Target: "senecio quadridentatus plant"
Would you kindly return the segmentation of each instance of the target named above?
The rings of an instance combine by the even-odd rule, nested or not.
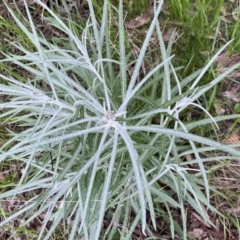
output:
[[[213,149],[220,149],[236,156],[240,155],[238,150],[206,138],[189,133],[194,124],[186,124],[181,121],[180,113],[191,105],[200,107],[209,117],[200,121],[196,121],[194,125],[215,124],[225,117],[212,117],[196,100],[219,82],[237,66],[233,67],[215,78],[208,85],[198,87],[199,82],[216,58],[230,42],[216,53],[206,66],[180,81],[171,61],[174,56],[170,56],[172,41],[165,47],[158,18],[164,1],[155,1],[155,13],[141,48],[137,59],[131,60],[132,52],[126,53],[122,0],[118,9],[110,5],[108,1],[104,1],[101,23],[98,26],[91,0],[88,0],[90,16],[86,24],[86,28],[81,31],[81,41],[70,21],[68,26],[50,9],[41,0],[34,0],[37,4],[48,12],[49,16],[43,19],[65,34],[69,48],[65,49],[53,42],[49,42],[37,32],[30,12],[25,1],[30,30],[16,16],[11,8],[6,5],[13,18],[37,51],[32,52],[20,44],[11,43],[21,54],[6,54],[1,64],[10,62],[28,73],[29,79],[0,74],[1,79],[5,82],[0,85],[1,94],[7,96],[8,100],[0,104],[2,124],[7,123],[17,124],[21,131],[9,130],[9,140],[0,148],[0,162],[9,161],[17,161],[25,164],[16,187],[0,194],[0,200],[16,197],[20,194],[29,193],[29,199],[13,215],[4,217],[0,227],[25,214],[24,226],[40,215],[44,214],[43,224],[38,239],[48,239],[60,225],[69,227],[69,239],[83,236],[87,239],[98,239],[103,233],[102,226],[106,211],[116,210],[105,234],[113,235],[120,230],[116,228],[116,221],[122,221],[124,239],[130,239],[135,225],[125,232],[132,209],[135,213],[133,224],[141,223],[143,232],[149,235],[150,227],[146,216],[148,211],[153,229],[157,229],[155,202],[161,203],[168,208],[168,204],[181,210],[183,221],[183,236],[186,240],[186,220],[184,202],[187,201],[209,224],[213,224],[204,211],[201,204],[206,205],[212,211],[218,212],[209,202],[210,192],[205,169],[199,152],[204,150],[206,145]],[[139,76],[150,42],[153,31],[157,32],[162,62],[158,63],[139,80]],[[116,54],[109,35],[109,6],[118,14],[118,29],[119,47]],[[180,160],[185,154],[193,154],[198,165],[198,175],[189,175],[188,170]],[[165,218],[173,224],[171,230],[174,238],[175,227],[170,210]],[[162,182],[176,194],[178,200],[162,188]],[[133,73],[128,77],[128,67],[134,63]],[[198,180],[200,174],[205,191],[204,195]],[[189,147],[185,152],[186,144],[181,147],[181,139],[185,139]],[[151,122],[156,115],[159,120],[158,124]],[[45,229],[50,221],[51,225],[46,234]],[[236,118],[240,116],[234,115],[227,118]],[[39,194],[39,189],[43,189],[44,193]]]

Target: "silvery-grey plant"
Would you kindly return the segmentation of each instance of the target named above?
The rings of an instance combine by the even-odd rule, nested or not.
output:
[[[0,104],[2,112],[0,117],[7,122],[13,122],[21,127],[22,131],[18,132],[9,131],[10,139],[1,147],[0,161],[15,161],[24,163],[24,168],[17,187],[0,194],[0,201],[10,197],[14,198],[27,192],[29,197],[15,213],[1,221],[0,228],[20,216],[25,226],[39,216],[44,216],[38,239],[49,239],[61,226],[68,239],[104,239],[131,239],[134,230],[140,222],[142,232],[150,236],[157,227],[156,219],[163,210],[168,213],[162,217],[169,223],[172,237],[177,234],[187,239],[185,207],[187,202],[208,224],[213,225],[203,208],[203,204],[211,211],[220,214],[209,202],[210,196],[210,188],[203,162],[215,160],[210,158],[202,159],[202,153],[219,149],[235,156],[239,156],[240,152],[230,146],[226,146],[207,138],[190,133],[193,127],[217,122],[227,118],[236,118],[240,115],[213,118],[196,100],[217,84],[237,66],[231,68],[204,86],[198,87],[200,80],[217,57],[229,43],[218,51],[205,67],[180,80],[172,63],[171,49],[173,38],[165,48],[158,17],[164,1],[155,2],[155,14],[142,45],[138,58],[134,61],[132,52],[126,52],[122,0],[117,9],[110,5],[108,0],[104,1],[101,24],[97,22],[91,0],[88,2],[90,16],[80,37],[75,34],[71,25],[67,26],[59,17],[40,0],[35,1],[52,16],[44,19],[50,24],[64,33],[68,38],[69,48],[65,49],[48,41],[37,32],[26,3],[26,11],[29,21],[30,29],[21,22],[10,8],[8,9],[18,25],[36,48],[36,52],[31,52],[19,44],[12,44],[21,54],[7,54],[1,63],[11,62],[30,74],[31,78],[21,81],[11,76],[0,75],[6,84],[0,84],[0,93],[9,97],[9,101]],[[143,64],[153,31],[157,33],[162,62],[156,64],[139,80],[139,73]],[[182,111],[188,109],[191,104],[198,107],[210,117],[184,125],[180,117]],[[113,8],[118,16],[118,49],[112,45],[109,34],[109,7]],[[171,212],[173,208],[180,209],[182,217],[182,227],[174,220]],[[194,158],[186,164],[195,163],[198,167],[189,169],[182,159],[191,153]],[[102,229],[104,217],[108,219],[108,228]],[[130,77],[127,72],[134,63],[134,69]],[[50,222],[50,227],[46,233],[45,228]],[[154,122],[153,118],[158,119],[158,123]]]

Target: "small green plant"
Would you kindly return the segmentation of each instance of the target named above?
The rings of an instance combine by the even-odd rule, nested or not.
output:
[[[18,25],[36,48],[36,52],[28,51],[23,45],[10,43],[23,54],[6,54],[1,63],[11,62],[28,72],[30,77],[24,81],[1,74],[0,77],[8,83],[0,85],[1,94],[9,96],[10,100],[0,104],[2,113],[0,117],[21,127],[21,132],[8,131],[11,138],[0,148],[0,161],[15,161],[24,163],[21,177],[17,186],[0,194],[0,200],[28,193],[28,198],[13,215],[4,217],[0,224],[1,228],[16,218],[21,217],[25,226],[37,217],[42,216],[42,224],[38,239],[49,239],[61,226],[67,239],[131,239],[135,228],[141,222],[141,231],[145,234],[154,237],[154,232],[157,228],[156,218],[162,216],[164,221],[169,222],[172,238],[177,234],[187,239],[185,204],[188,203],[209,225],[214,225],[202,208],[202,204],[213,212],[220,214],[209,202],[210,188],[201,155],[205,152],[219,149],[235,156],[240,156],[240,152],[232,147],[223,145],[210,139],[189,133],[194,127],[217,123],[227,117],[213,118],[196,100],[217,84],[237,66],[231,68],[214,79],[207,85],[199,87],[199,82],[216,58],[229,43],[219,50],[206,66],[180,81],[177,74],[177,69],[172,64],[171,48],[173,40],[165,47],[158,18],[163,2],[155,3],[155,14],[149,28],[138,57],[134,60],[134,53],[125,51],[125,36],[122,0],[117,8],[110,5],[108,1],[104,1],[101,24],[97,25],[92,1],[88,0],[90,15],[82,35],[78,36],[52,11],[40,0],[35,1],[51,15],[44,20],[65,34],[70,49],[63,49],[59,46],[48,41],[37,33],[26,2],[26,10],[30,25],[30,30],[17,18],[12,10],[8,9]],[[157,62],[145,75],[139,76],[154,29],[157,33],[162,62]],[[181,113],[191,105],[199,108],[210,117],[184,125],[181,120]],[[118,17],[118,46],[113,48],[109,36],[109,7]],[[175,220],[171,212],[172,208],[180,209],[182,217],[182,226]],[[196,169],[188,168],[184,159],[189,153],[195,157],[187,163],[198,165]],[[103,219],[108,220],[108,228],[103,228]],[[134,69],[129,77],[129,67],[134,64]],[[226,118],[236,118],[240,115],[233,115]]]

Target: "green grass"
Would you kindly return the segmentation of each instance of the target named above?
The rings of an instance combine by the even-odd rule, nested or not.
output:
[[[17,29],[19,36],[4,47],[11,48],[11,53],[4,51],[0,66],[5,70],[0,76],[3,82],[0,86],[0,93],[8,99],[0,103],[2,119],[10,125],[8,139],[0,150],[0,161],[4,170],[8,164],[16,163],[22,166],[16,185],[7,190],[6,178],[2,183],[6,188],[1,191],[0,200],[12,199],[16,201],[23,198],[23,202],[1,217],[0,227],[6,227],[18,218],[23,218],[22,226],[19,225],[19,232],[40,217],[40,226],[37,239],[76,239],[82,237],[86,239],[134,239],[135,229],[151,238],[158,234],[170,234],[172,238],[178,236],[188,240],[186,207],[198,213],[206,223],[212,226],[215,224],[203,209],[203,206],[227,224],[227,219],[236,225],[236,218],[226,218],[211,201],[213,195],[225,198],[208,183],[216,170],[219,159],[223,161],[236,159],[240,154],[238,149],[215,140],[208,132],[216,132],[216,123],[239,119],[239,114],[214,117],[213,107],[220,83],[228,74],[240,65],[235,65],[222,74],[215,74],[212,66],[218,55],[230,47],[234,49],[238,44],[236,40],[225,43],[218,42],[218,36],[214,35],[213,41],[207,38],[209,34],[215,34],[217,26],[221,26],[219,16],[223,1],[216,6],[217,1],[206,1],[200,5],[200,1],[191,7],[193,11],[199,9],[193,16],[185,9],[189,7],[189,1],[170,1],[168,15],[165,9],[160,13],[179,21],[184,34],[180,42],[184,47],[184,55],[181,55],[180,46],[172,41],[164,44],[162,28],[167,26],[159,25],[158,15],[161,11],[162,1],[156,6],[157,12],[151,23],[143,27],[136,44],[124,28],[125,10],[130,6],[107,1],[100,5],[96,2],[88,0],[89,18],[87,22],[77,14],[73,16],[66,10],[66,15],[60,18],[40,1],[36,2],[44,9],[45,21],[62,36],[48,38],[36,31],[34,16],[27,7],[24,13],[25,21],[11,9],[7,9],[18,27],[4,20],[2,25]],[[133,16],[146,7],[146,1],[141,1],[141,5],[137,5],[135,0],[130,11]],[[229,28],[228,40],[236,33],[236,23]],[[210,53],[207,57],[199,57],[203,48]],[[181,223],[174,218],[174,211],[180,212]],[[133,43],[139,47],[137,53],[130,47]],[[171,226],[163,230],[159,222],[160,218],[163,225]],[[19,131],[11,131],[13,124],[17,126]],[[211,7],[218,7],[213,16]],[[190,28],[194,35],[187,34]],[[31,230],[26,230],[25,234],[30,234]],[[9,65],[14,67],[7,71]],[[103,222],[107,222],[107,226],[103,226]],[[11,233],[16,229],[8,229]]]

